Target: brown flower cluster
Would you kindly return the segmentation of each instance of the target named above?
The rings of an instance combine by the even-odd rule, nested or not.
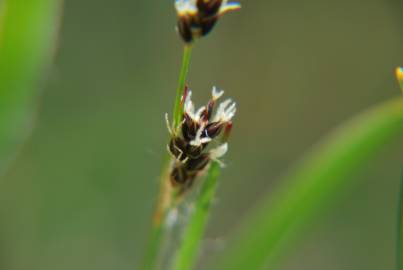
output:
[[[173,186],[179,187],[179,193],[183,193],[191,187],[195,179],[209,164],[211,160],[216,160],[226,153],[228,146],[226,142],[228,138],[232,125],[231,120],[235,114],[236,110],[236,104],[229,99],[221,103],[215,109],[217,101],[225,92],[213,88],[211,100],[206,105],[195,111],[194,106],[191,100],[191,90],[186,90],[182,99],[183,117],[182,121],[178,129],[174,130],[167,121],[168,127],[171,137],[168,146],[169,153],[173,156],[174,160],[172,164],[170,175],[170,179]],[[214,143],[219,146],[212,147]],[[213,115],[214,109],[216,113]]]

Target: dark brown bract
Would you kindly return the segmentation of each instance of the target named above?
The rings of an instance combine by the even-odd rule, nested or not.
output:
[[[179,192],[183,193],[191,187],[195,179],[209,164],[211,160],[216,160],[225,154],[228,148],[227,141],[232,125],[231,119],[235,114],[236,110],[235,103],[229,99],[218,105],[214,117],[213,114],[217,99],[224,93],[213,87],[212,97],[208,103],[196,112],[194,110],[194,106],[191,100],[191,91],[186,90],[182,101],[183,113],[182,122],[177,130],[173,130],[168,123],[168,128],[171,135],[170,141],[168,145],[168,150],[174,159],[173,160],[170,176],[171,183],[175,186],[179,188]],[[211,144],[219,145],[215,147]]]

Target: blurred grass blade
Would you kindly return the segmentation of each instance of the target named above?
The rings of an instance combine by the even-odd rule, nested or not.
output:
[[[268,197],[263,199],[256,209],[247,218],[236,239],[228,245],[227,249],[214,269],[227,270],[261,269],[266,266],[272,266],[276,258],[285,247],[285,239],[289,239],[293,236],[301,235],[305,226],[314,219],[316,214],[325,209],[328,205],[344,188],[353,184],[355,180],[349,177],[387,144],[396,139],[403,140],[403,98],[396,98],[366,111],[340,127],[303,159],[299,166],[283,179],[283,189],[276,193],[274,198]]]
[[[399,200],[397,222],[397,270],[401,270],[403,266],[403,171],[402,169],[400,188],[400,193]]]
[[[0,176],[15,153],[17,148],[29,133],[31,125],[35,97],[37,96],[37,89],[38,83],[49,60],[53,48],[58,21],[59,1],[55,0],[7,0],[0,5],[0,58]]]
[[[217,179],[221,168],[217,162],[212,162],[206,177],[203,181],[200,193],[197,197],[194,210],[189,219],[188,223],[182,236],[182,242],[174,257],[172,270],[187,270],[192,269],[198,254],[199,246],[207,223],[210,206],[214,197],[218,182]]]
[[[397,258],[397,262],[396,260],[397,266],[397,270],[401,270],[403,266],[403,169],[402,171],[400,187],[399,203],[398,207],[397,226],[397,254],[396,252]],[[397,67],[396,70],[396,77],[400,87],[400,89],[403,95],[403,67]]]

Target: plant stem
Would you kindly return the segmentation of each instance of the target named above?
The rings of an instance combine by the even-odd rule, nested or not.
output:
[[[150,270],[157,269],[158,261],[160,250],[162,244],[164,227],[164,219],[168,208],[170,204],[171,189],[168,177],[170,160],[170,157],[167,155],[164,161],[162,171],[160,178],[160,191],[153,216],[149,238],[142,264],[140,269],[145,270]]]
[[[160,179],[160,190],[153,217],[152,226],[141,269],[146,270],[152,270],[157,268],[158,262],[158,258],[164,237],[164,221],[167,213],[173,202],[174,192],[169,180],[169,173],[171,158],[168,154],[166,154]],[[185,45],[183,55],[182,63],[179,76],[178,86],[175,99],[173,114],[173,128],[177,130],[182,116],[181,103],[181,97],[183,96],[186,83],[186,79],[189,68],[192,49],[191,45]]]
[[[210,206],[214,197],[218,182],[217,179],[221,168],[217,162],[213,161],[203,182],[200,193],[198,194],[193,212],[189,218],[187,225],[183,234],[181,244],[174,257],[172,270],[190,270],[196,261],[199,244],[204,232],[208,217]]]
[[[181,99],[184,93],[185,88],[186,84],[186,80],[189,68],[191,56],[192,49],[192,45],[185,45],[184,50],[181,69],[178,83],[178,87],[176,92],[176,96],[174,105],[173,118],[173,125],[174,129],[177,129],[180,123],[181,119],[183,113],[181,109]]]
[[[162,226],[156,226],[152,225],[151,231],[148,244],[146,249],[146,253],[143,260],[143,263],[140,269],[147,270],[152,269],[156,269],[156,267],[158,262],[157,260],[159,251],[159,247],[161,242]]]

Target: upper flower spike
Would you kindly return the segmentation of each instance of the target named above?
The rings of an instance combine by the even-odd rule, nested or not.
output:
[[[175,6],[178,16],[178,26],[177,24],[178,31],[185,42],[190,44],[196,38],[207,35],[212,29],[219,17],[228,12],[240,9],[241,5],[236,2],[230,2],[227,0],[176,0]]]

